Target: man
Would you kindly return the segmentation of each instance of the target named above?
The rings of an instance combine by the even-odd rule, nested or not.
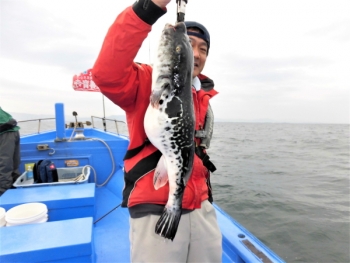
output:
[[[17,124],[16,120],[13,119],[11,115],[6,112],[0,107],[0,197],[8,188],[9,190],[20,175],[18,168],[20,164],[20,141],[19,128]]]
[[[210,35],[204,26],[195,22],[187,22],[187,27],[193,50],[194,59],[193,86],[192,92],[196,119],[196,142],[198,154],[194,156],[193,170],[185,189],[182,205],[183,212],[174,241],[166,240],[155,233],[155,225],[163,211],[168,198],[169,185],[155,190],[153,184],[153,174],[161,154],[147,139],[143,125],[144,116],[148,105],[151,92],[152,72],[151,66],[132,62],[138,51],[157,19],[166,13],[166,7],[170,0],[140,0],[120,14],[110,28],[105,38],[102,48],[92,71],[93,79],[104,95],[124,110],[126,115],[130,139],[129,147],[125,157],[125,183],[122,206],[129,208],[130,216],[130,226],[131,262],[221,262],[222,249],[221,245],[222,239],[216,218],[215,210],[208,200],[210,196],[209,169],[213,171],[215,167],[209,161],[204,149],[209,146],[213,120],[209,104],[209,99],[217,94],[212,80],[200,74],[204,67],[210,46]]]

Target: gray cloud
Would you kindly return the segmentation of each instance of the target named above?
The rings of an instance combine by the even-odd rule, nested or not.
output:
[[[237,80],[244,80],[273,83],[273,82],[286,81],[292,80],[303,75],[303,70],[310,68],[318,68],[326,66],[332,63],[331,60],[317,57],[304,57],[282,58],[262,58],[244,57],[233,54],[228,54],[222,61],[226,64],[224,66],[231,69],[234,73]]]
[[[342,42],[346,42],[350,41],[350,18],[349,20],[345,20],[341,22],[333,23],[330,24],[330,25],[317,28],[318,29],[311,30],[305,33],[306,36],[310,37],[327,38],[340,41]]]
[[[322,85],[322,79],[317,79],[308,71],[325,67],[333,63],[330,60],[316,57],[277,58],[259,58],[245,57],[233,54],[227,55],[222,61],[222,65],[225,70],[221,72],[227,76],[223,82],[223,85],[234,86],[234,90],[235,94],[243,98],[264,100],[279,99],[286,99],[294,96],[294,94],[310,88],[310,85]]]
[[[92,65],[96,57],[96,50],[92,50],[81,45],[71,44],[73,38],[75,43],[85,43],[86,38],[78,33],[70,31],[71,24],[65,20],[57,16],[50,16],[40,8],[23,1],[19,4],[14,1],[1,1],[1,38],[7,41],[1,41],[1,56],[5,58],[18,60],[35,64],[60,66],[68,71],[73,72],[81,71]],[[31,15],[35,12],[35,16]]]
[[[329,3],[327,10],[318,6],[316,13],[313,4],[306,5],[301,2],[286,3],[282,1],[268,2],[255,1],[234,3],[227,0],[213,7],[208,20],[207,8],[210,2],[205,0],[188,5],[188,18],[204,23],[211,33],[212,45],[204,73],[213,79],[220,94],[212,100],[216,117],[252,120],[265,119],[284,121],[293,120],[329,122],[349,122],[349,86],[346,69],[349,64],[349,54],[347,42],[350,38],[350,22],[346,12],[347,2],[343,1],[337,5]],[[1,21],[0,26],[0,56],[8,62],[0,81],[0,98],[7,106],[27,112],[39,111],[38,107],[28,106],[27,99],[40,101],[41,112],[51,109],[54,102],[61,101],[78,112],[101,112],[101,94],[74,92],[71,87],[71,79],[73,75],[92,67],[103,41],[103,37],[119,12],[134,1],[104,1],[102,5],[97,1],[60,1],[0,0]],[[154,25],[150,39],[145,42],[139,54],[142,62],[150,62],[150,51],[158,42],[159,33],[165,22],[173,22],[175,3],[169,9],[167,14]],[[105,100],[111,113],[118,108]],[[26,73],[22,75],[17,73],[18,68]],[[223,4],[231,8],[220,8]]]

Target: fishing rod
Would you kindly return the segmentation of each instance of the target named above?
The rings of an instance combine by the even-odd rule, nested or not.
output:
[[[95,224],[101,220],[115,210],[120,206],[121,206],[121,203],[119,204],[108,212],[102,216],[94,222],[92,223]]]
[[[185,12],[186,6],[188,2],[188,0],[176,0],[177,4],[177,22],[184,22],[185,18]]]

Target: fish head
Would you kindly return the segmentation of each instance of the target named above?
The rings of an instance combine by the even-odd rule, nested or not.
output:
[[[169,50],[171,53],[171,58],[174,67],[179,66],[184,66],[183,71],[187,71],[192,69],[193,63],[192,64],[193,58],[193,53],[190,39],[187,33],[186,25],[182,22],[180,22],[174,25],[167,24],[162,32],[170,39],[170,45]]]
[[[160,44],[158,51],[163,55],[163,59],[159,59],[163,62],[165,58],[171,67],[168,69],[171,70],[178,65],[186,67],[182,70],[188,70],[188,66],[191,70],[192,66],[191,61],[193,61],[193,53],[192,48],[185,24],[182,21],[174,25],[166,24],[162,32]]]
[[[174,25],[166,24],[162,32],[158,48],[157,55],[153,68],[152,79],[152,88],[151,103],[154,108],[157,105],[162,95],[179,94],[185,89],[191,91],[192,76],[193,68],[193,53],[192,48],[185,24],[181,22]]]

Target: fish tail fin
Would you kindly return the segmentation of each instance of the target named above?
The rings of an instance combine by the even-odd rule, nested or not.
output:
[[[164,238],[173,240],[176,234],[180,220],[182,212],[182,208],[176,210],[165,207],[164,211],[163,212],[156,225],[155,230],[156,234],[158,234]]]

